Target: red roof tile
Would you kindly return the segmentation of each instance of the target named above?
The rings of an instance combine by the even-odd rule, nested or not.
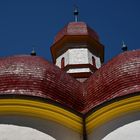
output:
[[[140,91],[140,50],[135,51],[128,51],[121,54],[114,58],[106,64],[104,65],[91,76],[85,83],[81,83],[77,81],[68,74],[63,71],[57,67],[43,59],[37,56],[28,56],[24,55],[9,57],[0,59],[0,95],[20,95],[36,97],[40,97],[44,99],[49,99],[56,102],[75,110],[78,112],[85,113],[101,104],[116,98],[119,97],[123,97],[126,95],[132,94],[136,92]]]
[[[71,108],[75,108],[75,110],[79,110],[79,111],[83,109],[83,105],[81,96],[82,96],[81,88],[81,84],[70,76],[64,72],[59,69],[59,68],[39,57],[35,56],[12,56],[14,57],[9,57],[1,59],[0,60],[0,94],[3,95],[12,94],[23,95],[27,95],[40,97],[50,99],[62,104]]]
[[[84,110],[84,112],[88,111],[93,108],[107,101],[109,101],[117,97],[126,96],[124,95],[132,94],[136,92],[140,91],[140,50],[138,51],[128,51],[121,54],[114,58],[113,59],[103,66],[93,75],[86,81],[86,88],[87,92],[86,101],[86,110]]]

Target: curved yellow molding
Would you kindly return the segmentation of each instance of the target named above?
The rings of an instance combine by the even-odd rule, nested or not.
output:
[[[108,122],[108,121],[120,116],[127,113],[135,111],[140,111],[140,96],[134,96],[136,97],[131,97],[126,99],[115,102],[104,107],[96,111],[86,118],[86,125],[87,133],[89,133],[99,126],[100,126],[105,123]]]
[[[47,103],[45,103],[37,101],[30,100],[24,99],[0,99],[0,115],[24,115],[28,116],[37,117],[39,118],[51,120],[61,124],[76,131],[80,133],[82,133],[82,118],[60,107]]]

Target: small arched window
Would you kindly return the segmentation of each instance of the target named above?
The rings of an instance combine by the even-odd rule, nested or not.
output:
[[[95,61],[95,59],[92,55],[92,62],[93,66],[96,66]]]
[[[65,61],[64,56],[61,60],[61,68],[64,68],[65,64]]]

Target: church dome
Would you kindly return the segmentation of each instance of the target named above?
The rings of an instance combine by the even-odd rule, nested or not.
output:
[[[140,90],[140,50],[135,51],[128,51],[121,54],[114,58],[106,64],[105,64],[98,70],[92,75],[83,83],[78,82],[78,81],[53,64],[52,64],[40,57],[36,56],[23,55],[7,57],[0,59],[0,96],[3,97],[3,96],[10,97],[8,96],[17,97],[31,97],[48,100],[61,105],[64,107],[68,107],[77,112],[85,113],[92,109],[93,109],[104,103],[106,103],[115,99],[122,99],[120,98],[125,97],[136,95]]]
[[[87,111],[102,104],[103,103],[110,101],[114,99],[120,99],[123,97],[127,97],[136,95],[136,93],[140,91],[140,50],[136,50],[138,51],[127,51],[121,54],[114,58],[106,64],[104,65],[96,72],[86,81],[87,87],[86,86],[87,91],[87,95],[86,100],[87,101],[86,106],[86,110],[84,111]]]
[[[30,97],[38,97],[41,99],[48,99],[55,102],[59,103],[67,107],[73,108],[80,111],[83,106],[83,104],[80,97],[82,96],[81,87],[80,83],[54,65],[48,62],[42,58],[37,56],[21,55],[17,56],[15,56],[3,58],[0,59],[0,95],[2,96],[6,96],[23,97],[21,96]]]

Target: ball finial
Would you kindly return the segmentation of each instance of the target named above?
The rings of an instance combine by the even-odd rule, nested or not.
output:
[[[127,51],[127,46],[124,42],[123,40],[122,42],[122,51],[124,51],[122,52]]]
[[[34,48],[33,48],[30,54],[32,56],[36,56],[36,53]]]

